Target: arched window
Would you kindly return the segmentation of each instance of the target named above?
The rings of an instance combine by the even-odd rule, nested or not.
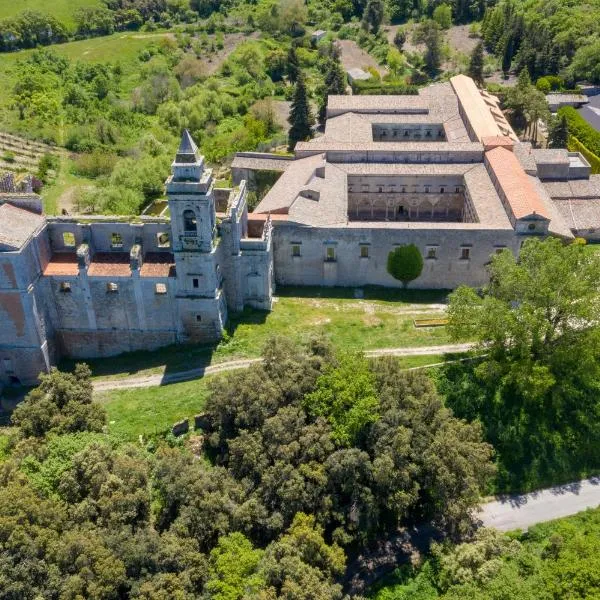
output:
[[[196,216],[193,210],[185,210],[183,214],[184,224],[184,232],[197,232],[197,221]]]

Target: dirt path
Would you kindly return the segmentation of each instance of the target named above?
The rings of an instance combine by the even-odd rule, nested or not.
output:
[[[386,74],[386,70],[381,66],[377,62],[370,54],[364,50],[353,40],[340,40],[338,43],[341,50],[341,62],[345,71],[352,68],[357,68],[365,70],[369,67],[375,68],[382,76]]]
[[[210,366],[203,366],[185,371],[167,374],[124,378],[119,380],[112,379],[108,380],[98,379],[94,381],[94,390],[99,392],[119,389],[142,388],[172,384],[201,378],[205,376],[239,369],[248,368],[261,362],[260,358],[230,361]],[[468,343],[466,344],[450,344],[435,346],[407,348],[397,348],[381,349],[365,351],[365,356],[370,357],[392,356],[401,357],[421,356],[468,352],[474,348],[474,344]]]

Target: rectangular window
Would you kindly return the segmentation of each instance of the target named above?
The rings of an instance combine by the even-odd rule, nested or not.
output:
[[[71,232],[64,232],[63,235],[63,243],[65,247],[68,247],[72,248],[76,246],[75,235]]]
[[[107,285],[107,293],[117,293],[118,291],[118,284],[113,282],[109,282]]]
[[[169,233],[165,232],[162,232],[157,234],[157,246],[160,248],[169,248],[171,244],[170,242],[170,238]]]
[[[461,260],[469,260],[470,258],[470,254],[471,248],[467,247],[462,247],[460,256]]]
[[[292,246],[292,256],[295,257],[300,257],[301,255],[301,246],[297,244],[293,245]]]
[[[504,246],[500,246],[495,248],[495,253],[498,254],[502,253],[503,249],[504,251],[506,247]]]
[[[162,283],[157,283],[155,286],[155,293],[158,295],[163,295],[167,294],[167,288],[166,284]]]
[[[196,317],[196,322],[201,322],[202,320],[202,318],[200,314],[197,314]]]
[[[435,246],[428,246],[426,252],[426,258],[430,260],[433,260],[437,258],[437,247]]]
[[[123,242],[122,235],[118,233],[112,233],[111,236],[111,248],[116,249],[123,248]]]
[[[193,278],[192,282],[193,286],[195,289],[199,288],[199,279],[197,278]]]
[[[71,283],[69,282],[61,282],[60,287],[60,291],[64,293],[70,293],[71,291]]]
[[[365,245],[361,245],[360,248],[360,257],[363,258],[369,258],[369,246]]]
[[[335,261],[335,248],[331,246],[330,246],[326,248],[326,261],[331,262]]]

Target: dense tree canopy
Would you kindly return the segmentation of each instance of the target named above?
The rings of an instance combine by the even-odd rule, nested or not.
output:
[[[444,387],[450,404],[459,414],[468,418],[480,417],[487,430],[487,436],[499,453],[502,486],[536,485],[561,477],[572,477],[579,469],[596,468],[600,462],[598,451],[600,436],[597,416],[600,379],[600,297],[598,288],[600,279],[600,256],[578,243],[565,244],[557,239],[551,238],[545,241],[534,239],[525,242],[518,260],[507,250],[495,256],[490,266],[491,281],[481,295],[471,288],[461,287],[451,295],[449,308],[450,332],[456,339],[477,339],[486,353],[478,364],[449,368]]]

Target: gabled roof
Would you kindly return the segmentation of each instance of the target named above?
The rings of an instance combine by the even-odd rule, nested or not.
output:
[[[550,219],[549,213],[543,200],[538,192],[532,184],[530,179],[523,169],[514,153],[502,146],[486,152],[485,158],[491,172],[495,178],[500,189],[499,191],[504,198],[515,219],[519,219],[534,215],[544,218]]]
[[[0,207],[0,251],[18,251],[43,225],[45,221],[43,216],[13,206],[9,204],[2,204]]]

